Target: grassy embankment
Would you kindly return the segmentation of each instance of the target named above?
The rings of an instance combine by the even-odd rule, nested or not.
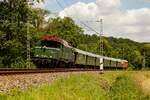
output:
[[[6,100],[54,100],[150,100],[149,91],[145,92],[143,86],[143,81],[150,78],[150,73],[148,72],[106,72],[106,73],[102,75],[94,74],[85,74],[75,75],[62,79],[58,80],[54,82],[50,85],[45,85],[38,87],[33,87],[28,89],[23,92],[18,90],[13,91],[8,94],[0,94],[0,98]]]

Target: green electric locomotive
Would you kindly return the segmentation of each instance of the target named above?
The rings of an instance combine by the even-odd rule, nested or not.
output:
[[[72,47],[70,46],[69,45],[66,41],[58,37],[50,36],[44,36],[40,42],[40,46],[35,47],[32,51],[34,55],[32,58],[33,62],[34,62],[40,67],[46,66],[47,67],[49,66],[54,67],[59,66],[63,67],[67,65],[73,64],[74,60],[74,53]]]

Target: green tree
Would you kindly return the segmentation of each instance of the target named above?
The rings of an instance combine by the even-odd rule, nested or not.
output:
[[[143,46],[142,53],[144,57],[145,55],[145,66],[149,68],[150,68],[150,44],[143,44]]]
[[[5,0],[0,2],[0,16],[2,17],[0,20],[0,50],[1,62],[4,66],[11,67],[13,66],[11,65],[17,65],[13,63],[25,62],[26,58],[26,54],[27,50],[26,48],[27,30],[27,20],[28,22],[28,19],[30,23],[29,28],[30,26],[30,34],[33,33],[34,33],[35,28],[31,26],[31,19],[30,21],[29,18],[31,18],[31,10],[29,6],[28,7],[28,2],[25,0]],[[35,34],[30,35],[32,36]],[[25,67],[25,66],[26,65],[22,66]],[[32,40],[32,37],[31,38]]]
[[[62,19],[60,18],[58,18],[50,20],[48,25],[47,26],[45,30],[46,30],[46,33],[54,36],[58,36],[63,38],[69,42],[72,46],[77,47],[78,43],[79,40],[80,42],[80,35],[84,33],[83,32],[82,28],[81,28],[77,25],[75,23],[71,18],[67,17],[66,17]]]
[[[34,26],[37,30],[38,32],[43,30],[45,25],[47,24],[45,20],[45,17],[51,13],[47,10],[46,10],[39,8],[35,8],[37,9],[32,9],[32,15],[31,13],[32,16],[32,20],[33,18],[32,22]]]

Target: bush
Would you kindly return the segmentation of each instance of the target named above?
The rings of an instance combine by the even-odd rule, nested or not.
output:
[[[29,61],[29,62],[25,60],[21,59],[18,59],[18,60],[11,64],[11,68],[36,68],[36,66],[32,63],[34,62]]]

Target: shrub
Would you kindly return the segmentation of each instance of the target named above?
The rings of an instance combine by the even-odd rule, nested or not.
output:
[[[11,64],[11,68],[36,68],[36,66],[32,63],[34,62],[29,61],[29,62],[25,60],[21,59],[18,59],[18,60]]]

